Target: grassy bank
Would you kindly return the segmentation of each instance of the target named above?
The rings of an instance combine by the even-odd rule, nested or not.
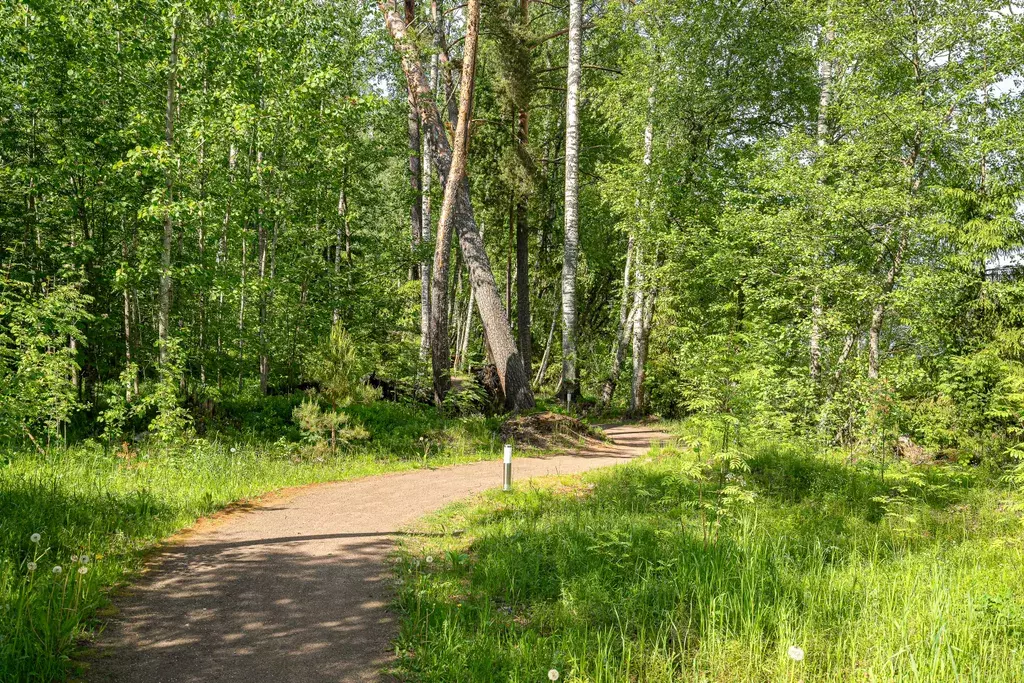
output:
[[[763,443],[737,453],[666,449],[641,463],[501,494],[495,491],[470,504],[455,505],[432,520],[428,529],[446,535],[410,540],[396,567],[403,621],[399,643],[401,672],[414,681],[541,680],[554,668],[562,681],[597,683],[619,681],[1019,681],[1024,673],[1024,537],[1021,524],[1022,496],[992,471],[957,465],[918,467],[863,461],[850,465],[842,453],[820,453],[809,447]]]
[[[42,455],[36,452],[0,452],[0,681],[48,681],[62,679],[72,668],[70,659],[80,639],[87,637],[94,616],[106,603],[106,589],[129,579],[140,567],[147,551],[162,539],[233,502],[250,499],[283,487],[358,477],[388,471],[474,460],[496,455],[502,446],[495,435],[496,423],[479,418],[445,420],[432,410],[381,402],[349,411],[372,434],[370,441],[342,448],[335,453],[286,439],[274,441],[237,432],[232,437],[215,436],[162,446],[157,443],[109,448],[94,442]]]

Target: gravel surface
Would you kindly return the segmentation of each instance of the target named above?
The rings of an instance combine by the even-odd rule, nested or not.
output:
[[[223,516],[195,527],[161,553],[140,583],[117,600],[118,614],[102,634],[87,673],[88,681],[128,683],[242,682],[249,683],[314,683],[322,681],[379,681],[391,658],[391,641],[396,632],[396,618],[389,610],[388,557],[395,539],[409,523],[452,502],[501,484],[502,463],[496,460],[429,470],[419,470],[296,489],[271,497],[248,511]],[[514,479],[573,473],[621,463],[646,452],[652,443],[669,437],[652,426],[626,425],[605,428],[612,443],[571,454],[514,459]]]

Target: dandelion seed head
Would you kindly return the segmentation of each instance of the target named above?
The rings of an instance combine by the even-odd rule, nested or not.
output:
[[[231,447],[230,449],[230,453],[236,453],[237,449],[235,447]]]
[[[37,568],[37,563],[35,562],[28,562],[27,567],[29,572],[34,572]]]
[[[432,564],[434,560],[433,556],[432,555],[428,555],[425,559],[426,563],[428,564]]]
[[[797,646],[789,646],[787,653],[789,658],[796,662],[804,661],[805,654],[803,649]]]
[[[87,564],[89,560],[89,556],[86,554],[82,554],[79,559],[82,564]]]
[[[80,575],[84,575],[88,572],[88,568],[85,566],[80,566],[77,571]]]
[[[72,555],[70,559],[72,563],[74,563],[78,562],[79,558],[77,555]]]
[[[548,676],[549,680],[554,681],[558,680],[560,676],[559,672],[555,669],[550,669],[548,672]]]
[[[52,572],[56,575],[60,575],[63,571],[61,565],[57,565],[53,567]]]
[[[38,533],[33,533],[30,537],[30,541],[33,543],[39,543],[41,539],[41,535]]]

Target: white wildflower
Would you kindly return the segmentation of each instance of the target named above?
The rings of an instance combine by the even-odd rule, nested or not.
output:
[[[56,575],[60,575],[63,571],[61,566],[57,565],[53,567],[52,572]]]
[[[790,646],[787,651],[789,658],[796,662],[800,662],[804,660],[805,654],[803,649],[797,646]]]
[[[33,533],[30,537],[30,541],[37,544],[39,543],[41,539],[41,535],[38,533]]]
[[[557,681],[560,676],[559,672],[555,669],[550,669],[547,674],[550,681]]]

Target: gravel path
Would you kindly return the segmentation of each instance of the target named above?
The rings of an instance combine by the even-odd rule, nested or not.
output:
[[[161,554],[157,567],[118,601],[119,613],[102,636],[87,675],[88,681],[128,683],[196,683],[200,682],[305,683],[378,680],[389,661],[397,623],[387,607],[391,599],[386,561],[394,539],[411,522],[456,500],[501,485],[501,460],[426,470],[418,470],[297,489],[279,495],[250,512],[235,514],[201,526]],[[652,442],[669,438],[651,426],[624,425],[605,429],[614,444],[566,455],[515,459],[514,479],[578,472],[617,464],[646,453]]]

